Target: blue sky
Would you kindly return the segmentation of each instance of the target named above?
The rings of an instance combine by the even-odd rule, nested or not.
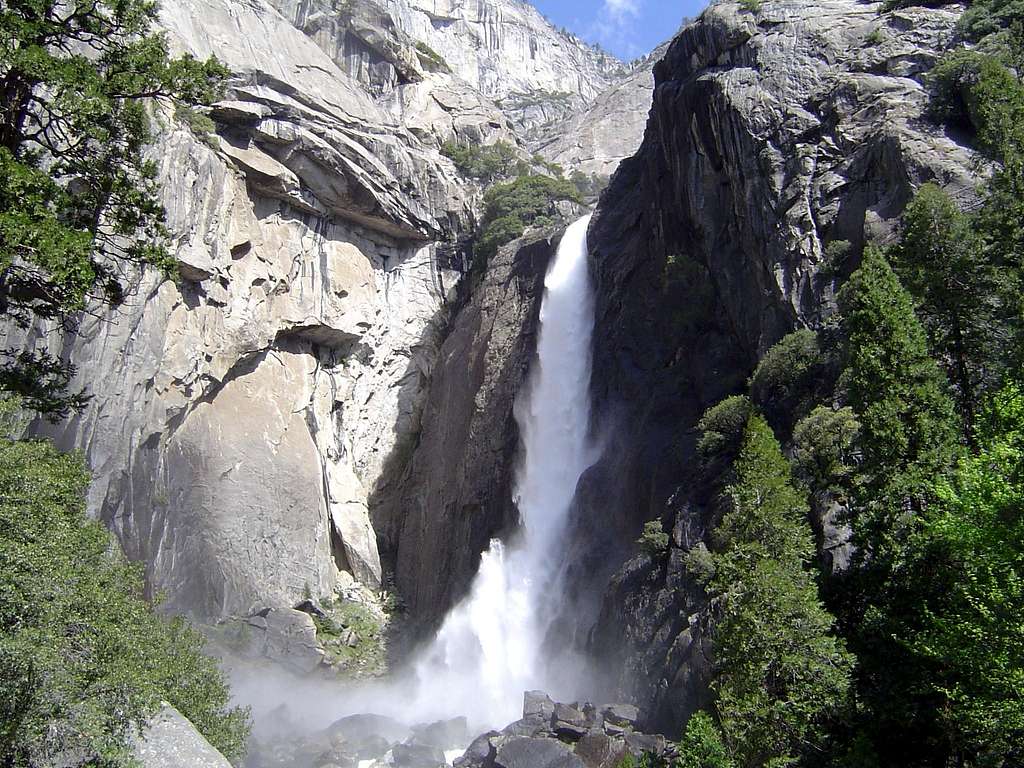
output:
[[[706,0],[528,0],[557,26],[565,27],[590,43],[597,43],[620,58],[627,61],[646,54],[675,34],[683,18],[695,16],[708,4]]]

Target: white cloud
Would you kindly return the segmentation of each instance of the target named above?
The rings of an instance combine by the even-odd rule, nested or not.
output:
[[[617,18],[635,17],[639,15],[640,9],[640,5],[639,0],[604,0],[604,10],[609,17]]]
[[[636,44],[636,24],[641,12],[642,0],[604,0],[589,27],[589,37],[627,60],[642,53]]]

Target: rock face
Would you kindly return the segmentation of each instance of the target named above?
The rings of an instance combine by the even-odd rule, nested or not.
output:
[[[101,317],[84,317],[76,335],[63,340],[37,330],[27,339],[11,329],[10,343],[49,344],[79,367],[78,381],[94,395],[85,411],[59,426],[38,425],[37,431],[84,452],[94,475],[89,508],[115,530],[128,556],[146,564],[149,586],[167,595],[166,608],[208,619],[295,604],[304,592],[330,593],[340,571],[349,571],[368,586],[380,586],[381,566],[367,502],[389,459],[414,441],[428,377],[441,340],[435,320],[460,276],[447,266],[469,218],[470,202],[447,162],[381,109],[310,40],[268,5],[257,2],[184,0],[163,5],[164,23],[175,45],[202,57],[214,50],[234,72],[228,99],[213,110],[217,134],[197,137],[163,113],[164,130],[153,154],[161,175],[173,250],[182,265],[183,280],[176,284],[149,272],[138,276],[136,290],[126,305]]]
[[[207,741],[185,717],[169,704],[164,704],[159,713],[152,718],[140,736],[134,740],[132,757],[144,768],[231,768],[231,763]]]
[[[552,162],[587,175],[610,176],[624,159],[635,154],[642,141],[654,90],[653,66],[667,51],[667,43],[634,66],[631,71],[597,95],[584,111],[573,114],[568,119],[545,126],[531,142],[531,147]]]
[[[920,76],[937,60],[961,8],[881,10],[880,4],[838,0],[811,3],[783,0],[752,14],[733,2],[717,2],[678,36],[655,69],[656,85],[650,120],[640,153],[623,163],[603,197],[588,236],[597,292],[593,392],[600,433],[609,436],[604,459],[584,477],[574,554],[580,583],[601,584],[611,564],[624,562],[645,520],[660,517],[673,529],[673,548],[664,559],[634,558],[615,575],[595,628],[594,650],[624,670],[616,690],[648,706],[651,725],[675,729],[700,702],[710,651],[704,642],[703,595],[682,566],[682,552],[699,544],[713,520],[712,489],[701,487],[694,475],[694,425],[705,408],[741,388],[761,355],[784,334],[800,326],[818,326],[832,313],[834,290],[854,268],[867,240],[886,241],[915,188],[932,179],[963,198],[973,194],[971,154],[923,117],[927,99]],[[826,264],[826,246],[841,241],[847,257]],[[585,523],[601,515],[601,527]]]
[[[558,243],[550,237],[536,237],[501,248],[482,274],[470,276],[454,314],[431,381],[418,444],[402,475],[391,486],[382,486],[375,500],[373,518],[387,561],[393,563],[396,583],[415,625],[427,627],[439,621],[469,585],[490,539],[514,526],[518,518],[510,489],[519,437],[512,406],[533,355],[545,271]]]
[[[319,45],[346,73],[363,83],[373,96],[390,99],[400,109],[420,99],[430,102],[436,89],[460,91],[459,98],[477,100],[479,110],[489,111],[494,119],[502,122],[507,115],[521,130],[571,116],[627,71],[618,60],[593,48],[569,33],[555,29],[533,6],[519,0],[474,0],[470,2],[446,0],[362,0],[297,2],[293,0],[273,0],[275,6]],[[443,110],[445,97],[436,100]]]
[[[515,133],[529,122],[561,115],[594,97],[622,71],[619,63],[550,26],[531,6],[512,0],[439,3],[422,0],[313,0],[166,0],[160,18],[174,51],[220,58],[233,73],[224,99],[208,111],[216,130],[208,132],[186,112],[158,111],[159,139],[153,150],[182,279],[174,283],[148,271],[134,276],[135,290],[124,307],[83,317],[75,335],[63,338],[47,328],[4,330],[9,345],[45,346],[74,363],[92,398],[86,410],[60,425],[33,425],[63,448],[82,450],[94,475],[89,510],[113,528],[129,558],[145,564],[149,589],[166,595],[165,609],[209,620],[291,609],[304,595],[330,595],[344,572],[379,590],[389,566],[416,617],[431,623],[469,581],[488,539],[515,521],[508,480],[517,440],[510,407],[531,353],[540,285],[550,243],[502,256],[458,294],[478,193],[438,151],[442,142],[520,141]],[[430,382],[446,334],[445,365]],[[434,393],[419,436],[429,384]],[[497,100],[518,104],[507,114]],[[537,105],[560,104],[550,115]]]

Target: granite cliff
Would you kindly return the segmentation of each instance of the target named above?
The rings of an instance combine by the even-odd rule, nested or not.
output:
[[[213,130],[187,112],[160,111],[156,160],[182,280],[138,273],[131,299],[116,311],[82,318],[75,334],[7,331],[13,342],[48,346],[75,364],[92,397],[85,411],[62,423],[32,425],[64,448],[82,450],[94,474],[89,508],[115,531],[128,556],[145,564],[149,588],[167,595],[167,609],[211,620],[291,609],[305,596],[332,596],[340,584],[396,588],[418,633],[430,631],[467,588],[487,541],[516,525],[510,481],[519,440],[511,409],[532,357],[544,269],[559,238],[558,231],[531,232],[483,264],[469,246],[482,191],[440,153],[444,141],[486,145],[503,139],[584,174],[612,175],[588,236],[597,300],[593,382],[594,428],[605,454],[580,483],[565,577],[576,600],[573,623],[612,674],[607,687],[642,706],[650,726],[674,729],[702,700],[709,648],[702,642],[706,605],[682,566],[683,555],[708,534],[710,493],[693,474],[696,421],[707,406],[741,389],[759,359],[778,338],[800,326],[819,327],[833,312],[835,289],[869,239],[885,242],[916,187],[933,180],[965,200],[974,193],[972,153],[926,119],[922,77],[947,44],[961,7],[892,9],[854,0],[777,0],[752,13],[733,2],[717,2],[649,60],[631,70],[550,26],[533,8],[516,0],[437,2],[422,0],[166,0],[162,19],[176,50],[220,57],[232,71],[227,95],[210,109]],[[634,543],[645,521],[659,517],[672,532],[672,547],[663,562],[638,554]],[[312,619],[304,613],[302,630],[313,668],[319,663]],[[832,263],[828,244],[843,242],[847,259]]]
[[[686,552],[709,536],[713,518],[712,489],[700,482],[695,451],[696,424],[704,409],[743,388],[759,359],[782,336],[799,327],[820,327],[834,310],[834,288],[856,267],[866,241],[889,242],[902,211],[917,187],[932,180],[967,203],[975,192],[973,154],[925,116],[928,98],[922,77],[949,43],[961,6],[883,11],[881,4],[839,0],[811,3],[782,0],[753,13],[732,2],[716,3],[679,34],[655,69],[654,101],[642,148],[621,166],[602,198],[590,234],[592,264],[599,285],[593,393],[609,448],[581,487],[577,545],[580,579],[600,588],[621,562],[599,607],[592,640],[597,656],[621,662],[616,689],[643,702],[653,727],[676,727],[702,702],[711,650],[704,640],[706,602],[682,564]],[[644,520],[660,518],[673,535],[666,558],[651,558],[622,545],[637,538]]]

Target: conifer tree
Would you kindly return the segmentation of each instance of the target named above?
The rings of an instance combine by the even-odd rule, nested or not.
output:
[[[717,694],[716,709],[723,742],[729,753],[729,760],[744,768],[787,764],[820,746],[825,721],[843,704],[848,687],[851,661],[842,644],[832,633],[833,618],[819,602],[816,583],[807,569],[813,550],[806,500],[791,482],[789,465],[764,418],[752,414],[744,431],[742,447],[734,463],[735,482],[726,490],[731,504],[720,525],[711,591],[718,596],[722,612],[713,634],[718,673],[712,686]]]
[[[912,301],[879,249],[868,246],[861,265],[838,294],[844,335],[846,366],[840,383],[860,425],[859,447],[862,454],[857,492],[859,499],[855,529],[861,550],[876,561],[894,558],[914,513],[923,507],[929,481],[949,467],[957,446],[956,420],[942,373],[928,353],[925,333],[914,312]]]
[[[164,214],[157,195],[154,164],[143,156],[151,137],[148,110],[154,100],[205,103],[216,96],[227,73],[214,58],[202,63],[190,57],[170,58],[165,37],[152,31],[158,7],[148,0],[13,0],[0,5],[0,190],[0,313],[25,327],[38,318],[65,321],[92,301],[116,303],[122,300],[130,266],[148,264],[172,273],[175,264],[162,244]],[[26,355],[8,351],[1,354],[0,389],[26,396],[25,405],[59,416],[82,404],[81,398],[60,396],[69,374],[68,365],[45,354]]]
[[[892,250],[902,283],[917,300],[917,312],[927,332],[932,352],[944,365],[954,389],[967,440],[971,443],[978,402],[986,388],[996,381],[1003,366],[1000,357],[1008,340],[999,318],[1001,313],[999,284],[1000,272],[989,263],[981,238],[975,232],[971,219],[960,211],[950,197],[935,184],[925,184],[918,192],[904,214],[901,243]]]

